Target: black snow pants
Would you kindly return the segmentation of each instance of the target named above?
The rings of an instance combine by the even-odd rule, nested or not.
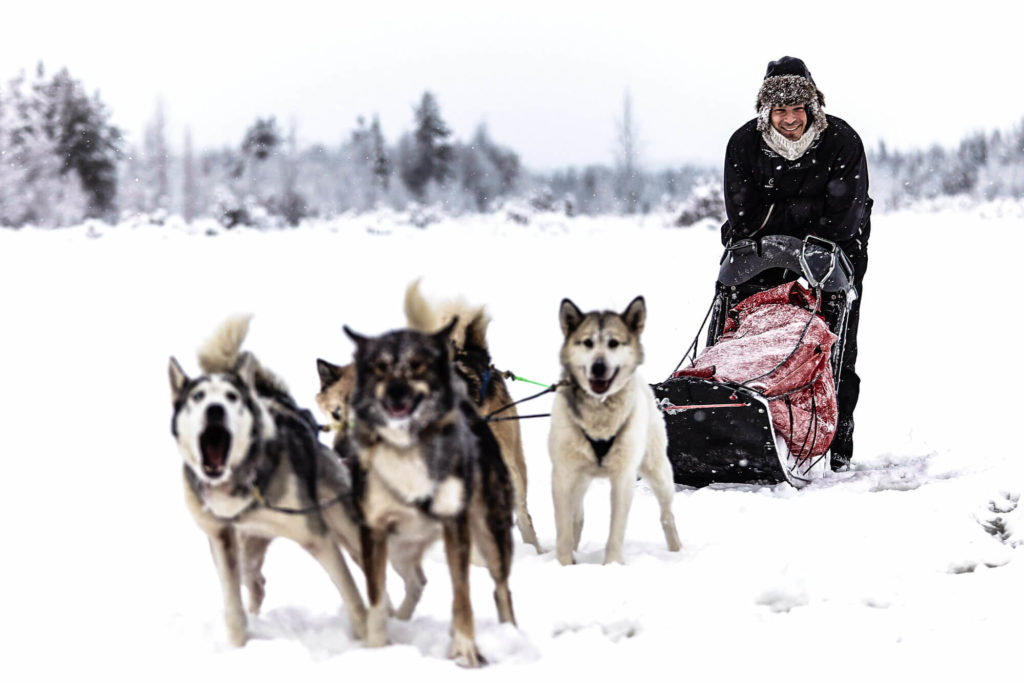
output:
[[[849,317],[842,365],[840,371],[838,398],[838,419],[836,432],[831,446],[832,458],[832,469],[837,470],[849,464],[853,454],[854,411],[858,402],[860,390],[860,378],[855,369],[858,353],[857,337],[863,293],[863,281],[868,262],[866,245],[859,253],[855,252],[849,256],[854,268],[854,281],[858,296],[851,309]]]

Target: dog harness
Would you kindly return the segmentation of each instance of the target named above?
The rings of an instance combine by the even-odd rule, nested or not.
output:
[[[595,439],[589,436],[586,432],[581,430],[581,431],[588,441],[594,451],[599,467],[603,465],[603,458],[607,455],[614,443],[615,439],[614,435],[608,439]]]

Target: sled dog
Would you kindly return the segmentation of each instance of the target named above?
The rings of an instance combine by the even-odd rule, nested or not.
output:
[[[358,464],[354,481],[361,521],[363,564],[368,584],[367,646],[382,646],[388,643],[385,598],[385,565],[388,553],[396,551],[419,558],[432,543],[442,536],[453,587],[453,613],[451,657],[464,666],[479,666],[483,661],[477,648],[468,581],[471,542],[478,547],[495,582],[495,598],[500,622],[515,622],[508,582],[512,557],[512,493],[509,476],[490,428],[478,415],[453,369],[448,348],[453,323],[432,335],[402,329],[374,338],[361,336],[345,326],[346,333],[355,343],[356,380],[351,401],[352,427],[345,443]]]
[[[644,299],[637,296],[621,314],[609,311],[582,312],[570,299],[562,300],[559,317],[564,340],[561,350],[562,377],[553,402],[548,450],[552,461],[552,485],[556,530],[556,556],[562,565],[573,563],[573,551],[578,547],[583,525],[583,497],[592,479],[605,476],[611,481],[611,522],[604,563],[623,562],[623,540],[637,474],[648,480],[661,507],[661,522],[669,550],[681,549],[671,505],[675,487],[667,452],[666,428],[651,389],[636,371],[644,358],[640,338],[647,317]]]
[[[316,361],[321,390],[316,394],[315,400],[322,413],[330,420],[329,428],[334,434],[334,443],[336,451],[346,438],[351,421],[349,404],[355,381],[355,367],[352,363],[342,366],[337,365],[318,357]]]
[[[206,533],[223,590],[228,640],[237,647],[246,643],[247,620],[241,600],[241,583],[247,587],[249,613],[258,614],[264,595],[263,562],[268,545],[276,537],[290,538],[304,547],[324,568],[343,598],[355,636],[365,636],[366,608],[337,544],[341,537],[358,538],[350,474],[318,439],[316,423],[309,412],[298,407],[283,383],[261,365],[251,353],[239,351],[248,330],[249,316],[235,316],[225,321],[199,351],[200,376],[190,379],[173,356],[169,361],[173,405],[172,432],[182,456],[186,504],[200,529]]]
[[[347,444],[352,418],[350,401],[355,382],[355,363],[339,366],[322,359],[316,359],[317,367],[322,388],[315,397],[319,408],[330,420],[330,429],[335,434],[333,444],[334,450],[350,471],[358,465]],[[404,582],[405,594],[403,602],[393,613],[396,618],[407,621],[411,618],[426,586],[426,577],[422,569],[422,553],[407,553],[408,547],[389,542],[389,556],[392,565]],[[361,539],[357,528],[353,527],[355,531],[351,538],[346,537],[342,540],[346,548],[360,548]],[[362,567],[362,553],[359,549],[353,555]],[[347,525],[343,531],[349,531]]]
[[[452,321],[457,320],[450,339],[455,372],[466,383],[469,395],[482,415],[486,416],[513,403],[502,373],[492,367],[486,335],[490,319],[483,306],[471,306],[461,298],[433,304],[422,295],[418,280],[410,284],[406,291],[404,306],[407,323],[410,328],[425,333],[434,333]],[[500,448],[502,457],[511,477],[517,525],[523,541],[541,550],[527,505],[527,474],[517,410],[514,406],[501,411],[496,417],[509,418],[489,423]]]

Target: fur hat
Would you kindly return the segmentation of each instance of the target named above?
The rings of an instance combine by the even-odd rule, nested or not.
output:
[[[820,109],[825,106],[824,94],[818,90],[809,70],[801,59],[785,56],[769,63],[764,80],[757,96],[756,108],[758,112],[758,130],[763,133],[769,130],[771,108],[781,106],[805,105],[811,121],[820,120],[821,125],[825,123]]]

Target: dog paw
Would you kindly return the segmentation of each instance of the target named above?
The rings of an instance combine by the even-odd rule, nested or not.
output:
[[[350,616],[351,625],[354,638],[358,640],[366,640],[368,636],[367,620],[365,614],[361,616]]]
[[[413,615],[416,605],[404,603],[396,610],[394,610],[392,616],[398,620],[403,621],[409,621]]]
[[[229,644],[234,647],[241,647],[246,644],[248,635],[245,623],[242,623],[241,625],[229,623],[227,631],[228,639]]]
[[[365,639],[366,646],[373,648],[386,646],[388,644],[387,623],[387,610],[379,607],[375,608],[372,606],[368,612],[364,627]]]
[[[453,635],[450,657],[461,667],[468,668],[477,668],[487,663],[486,660],[479,652],[473,639],[456,631]]]
[[[682,545],[677,533],[673,529],[671,533],[666,532],[666,539],[668,550],[672,552],[676,552],[681,551]]]

